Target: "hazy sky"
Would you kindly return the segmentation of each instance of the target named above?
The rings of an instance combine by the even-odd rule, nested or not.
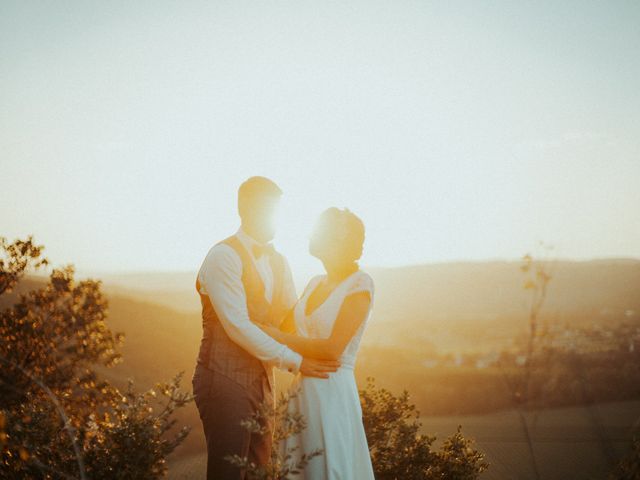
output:
[[[461,259],[516,258],[542,240],[555,245],[557,256],[576,258],[640,256],[640,1],[602,1],[496,2],[356,1],[58,2],[1,1],[0,8],[0,234],[12,238],[34,233],[55,264],[74,262],[80,270],[196,269],[211,244],[236,230],[235,196],[239,183],[255,173],[273,178],[285,190],[281,228],[276,242],[299,274],[320,266],[306,255],[307,236],[315,216],[327,206],[350,207],[368,226],[364,264],[393,265]]]

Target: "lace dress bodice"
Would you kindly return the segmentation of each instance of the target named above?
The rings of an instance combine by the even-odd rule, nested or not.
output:
[[[311,279],[295,308],[294,313],[297,334],[309,338],[326,338],[330,337],[333,327],[345,298],[353,293],[365,291],[369,292],[371,296],[371,301],[367,317],[362,323],[346,347],[340,359],[341,367],[353,369],[363,334],[370,317],[373,304],[374,288],[373,280],[366,272],[359,270],[344,279],[329,295],[322,304],[318,305],[309,315],[305,314],[307,301],[311,293],[325,277],[325,275],[318,275]]]

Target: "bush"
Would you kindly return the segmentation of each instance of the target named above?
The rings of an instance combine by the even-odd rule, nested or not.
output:
[[[268,434],[267,422],[272,423],[274,427],[273,436],[273,445],[269,464],[265,466],[259,466],[249,462],[248,458],[236,455],[228,456],[227,460],[233,464],[245,470],[247,474],[247,478],[251,480],[285,480],[301,472],[311,459],[322,454],[322,450],[315,450],[311,452],[306,452],[299,456],[295,455],[297,447],[290,448],[283,454],[278,447],[281,441],[301,433],[306,427],[306,422],[302,415],[291,413],[288,408],[289,400],[294,397],[298,392],[290,394],[281,394],[277,400],[275,410],[269,401],[262,402],[261,408],[241,424],[248,432],[263,435]]]
[[[373,379],[369,378],[366,388],[360,391],[363,419],[376,479],[381,480],[433,480],[437,479],[458,480],[470,480],[479,478],[480,473],[486,470],[489,466],[484,459],[484,455],[473,448],[473,442],[462,435],[460,425],[455,434],[445,440],[440,450],[433,450],[433,443],[437,438],[420,434],[419,414],[414,405],[410,404],[407,390],[397,397],[385,389],[376,387]]]
[[[634,437],[631,446],[631,451],[618,463],[613,471],[609,476],[609,480],[640,480],[640,437]]]
[[[376,480],[474,480],[490,466],[484,461],[484,455],[473,448],[473,442],[462,435],[460,425],[455,433],[444,441],[440,450],[433,450],[432,445],[437,438],[420,434],[419,413],[409,401],[409,396],[406,391],[397,397],[382,388],[377,388],[370,377],[366,389],[360,391],[364,425]],[[287,409],[289,397],[281,394],[274,413],[269,401],[264,403],[258,412],[243,422],[244,428],[253,433],[266,433],[265,422],[269,419],[275,420],[274,444],[270,464],[262,467],[249,463],[247,458],[236,456],[227,457],[229,461],[247,471],[248,478],[252,480],[285,480],[293,477],[302,470],[310,459],[324,452],[320,451],[309,452],[297,462],[292,459],[293,450],[282,453],[278,448],[279,441],[301,432],[306,426],[305,420],[298,414],[294,415]]]
[[[0,316],[0,478],[77,478],[108,479],[158,478],[166,472],[165,459],[188,434],[186,427],[172,435],[166,435],[175,426],[174,411],[191,401],[191,396],[180,391],[180,374],[167,384],[158,384],[157,388],[141,394],[135,393],[131,383],[124,393],[97,375],[95,366],[110,366],[121,360],[117,350],[123,336],[111,332],[106,324],[107,306],[98,282],[90,280],[75,282],[72,266],[53,270],[44,286],[16,295],[9,295],[27,271],[48,264],[41,256],[43,247],[35,245],[31,238],[10,243],[0,236],[0,304],[4,307]]]

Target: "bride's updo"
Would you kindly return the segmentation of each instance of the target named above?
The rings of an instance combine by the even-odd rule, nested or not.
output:
[[[321,213],[315,225],[311,236],[309,248],[310,253],[321,260],[327,260],[346,264],[356,262],[362,255],[365,232],[364,224],[360,218],[348,209],[339,209],[332,206]]]

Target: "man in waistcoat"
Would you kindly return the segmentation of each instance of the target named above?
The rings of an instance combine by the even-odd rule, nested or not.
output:
[[[298,300],[287,260],[269,242],[274,238],[275,232],[273,220],[282,192],[275,183],[264,177],[250,177],[238,189],[238,211],[242,224],[235,234],[216,244],[210,249],[198,273],[196,287],[201,299],[203,334],[192,384],[196,403],[203,424],[207,445],[207,480],[245,479],[245,472],[223,457],[235,454],[248,459],[258,465],[266,465],[270,458],[272,434],[260,435],[249,432],[239,423],[255,412],[265,401],[273,405],[274,397],[273,366],[295,373],[325,378],[339,366],[336,362],[328,362],[305,358],[276,341],[261,330],[257,324],[278,325]]]

